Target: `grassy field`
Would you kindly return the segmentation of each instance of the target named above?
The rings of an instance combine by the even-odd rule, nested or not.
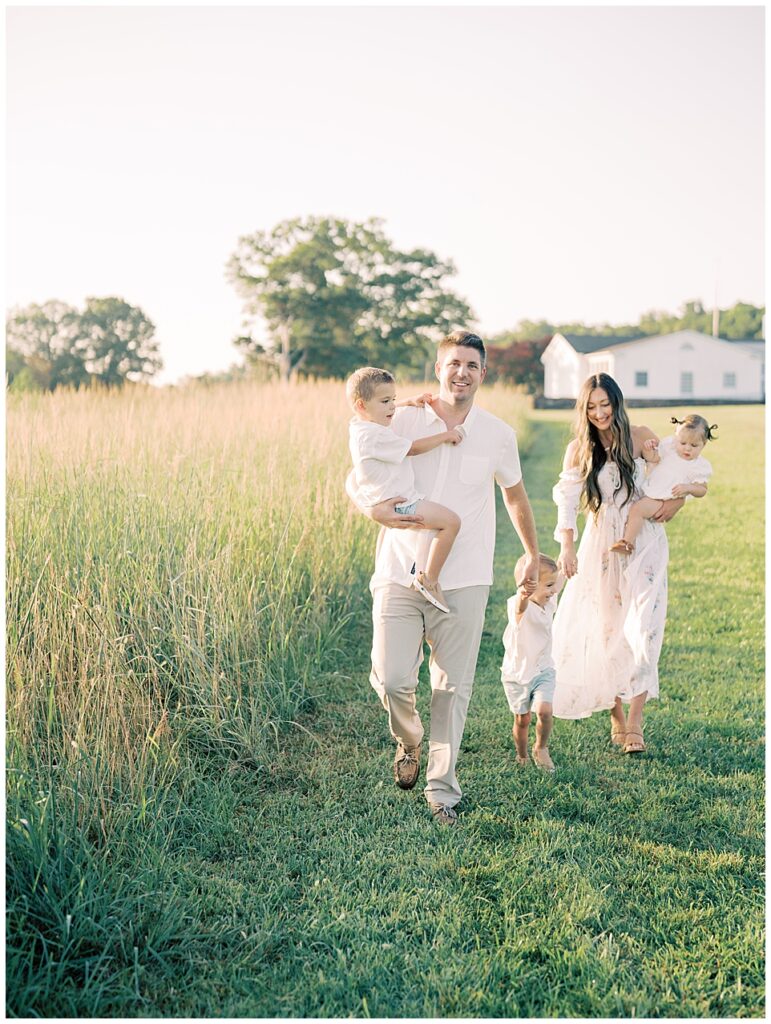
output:
[[[608,746],[606,719],[557,723],[551,750],[560,770],[552,777],[514,768],[508,712],[498,678],[505,610],[518,543],[504,516],[499,519],[496,578],[458,771],[465,793],[457,830],[437,830],[418,791],[403,794],[390,781],[392,749],[384,714],[367,682],[369,629],[366,581],[374,543],[374,526],[350,511],[340,489],[347,463],[344,410],[334,385],[308,385],[303,389],[199,389],[174,395],[52,396],[10,401],[8,438],[8,1013],[17,1016],[763,1016],[763,432],[760,408],[714,409],[721,439],[707,453],[716,469],[709,499],[692,503],[671,525],[670,613],[661,667],[662,695],[647,714],[648,754],[633,761]],[[568,413],[538,413],[531,426],[525,472],[544,550],[553,553],[551,490],[567,436]],[[500,415],[519,422],[523,403],[500,389],[485,400]],[[664,432],[668,410],[634,411],[634,419]]]

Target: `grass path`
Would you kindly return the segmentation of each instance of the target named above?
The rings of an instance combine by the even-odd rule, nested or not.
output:
[[[432,825],[420,789],[404,794],[391,783],[392,747],[384,714],[367,682],[369,622],[359,622],[361,648],[329,695],[320,694],[315,714],[262,772],[241,768],[191,790],[164,853],[162,891],[152,895],[165,930],[154,935],[149,909],[148,950],[133,980],[137,998],[121,1012],[146,1016],[322,1017],[759,1016],[763,1013],[762,563],[752,549],[760,540],[762,471],[747,502],[746,544],[738,523],[729,552],[717,525],[735,512],[756,467],[732,468],[726,452],[710,517],[694,503],[672,528],[672,609],[662,665],[662,697],[647,714],[648,755],[627,759],[608,745],[606,715],[579,723],[557,722],[551,748],[559,769],[553,778],[514,765],[508,711],[499,681],[505,608],[519,546],[508,520],[499,515],[496,575],[459,768],[463,796],[460,825],[452,831]],[[553,554],[551,490],[566,437],[566,414],[541,414],[525,472],[544,550]],[[737,574],[736,600],[727,600],[716,582],[729,570]],[[419,707],[426,718],[427,682],[422,680]],[[167,930],[175,906],[180,924],[176,936]]]

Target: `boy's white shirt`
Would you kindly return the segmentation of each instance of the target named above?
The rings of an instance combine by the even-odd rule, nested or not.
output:
[[[415,488],[413,468],[407,454],[412,442],[396,433],[393,428],[354,417],[349,424],[349,448],[354,466],[355,481],[361,505],[367,508],[393,497],[403,496],[406,503],[412,503],[422,497]]]
[[[548,599],[543,608],[531,600],[528,601],[519,622],[516,616],[517,594],[507,600],[508,623],[503,636],[505,650],[501,670],[501,679],[527,685],[536,675],[548,668],[554,668],[552,653],[552,625],[557,605],[556,595]]]
[[[501,419],[473,406],[463,424],[465,436],[460,445],[441,444],[428,453],[408,458],[413,470],[416,490],[428,500],[444,505],[461,517],[461,527],[440,577],[442,590],[492,584],[495,534],[495,482],[505,488],[518,484],[522,476],[515,431]],[[418,543],[425,545],[434,535],[431,531],[381,528],[377,543],[375,571],[370,582],[371,590],[391,582],[410,587]],[[430,406],[397,408],[391,429],[401,437],[411,441],[445,431],[447,427]],[[352,471],[346,482],[347,493],[358,506],[365,507],[358,494]]]

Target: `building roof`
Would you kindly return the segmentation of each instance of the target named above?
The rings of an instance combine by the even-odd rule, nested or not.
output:
[[[629,336],[613,336],[609,335],[601,336],[570,334],[561,335],[569,342],[576,352],[586,354],[634,341],[641,340],[646,336],[640,334]]]

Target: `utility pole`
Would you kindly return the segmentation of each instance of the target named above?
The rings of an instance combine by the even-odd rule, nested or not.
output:
[[[719,261],[716,261],[715,272],[714,297],[712,319],[712,334],[714,338],[719,338],[719,330],[720,312],[718,304],[718,273]]]

